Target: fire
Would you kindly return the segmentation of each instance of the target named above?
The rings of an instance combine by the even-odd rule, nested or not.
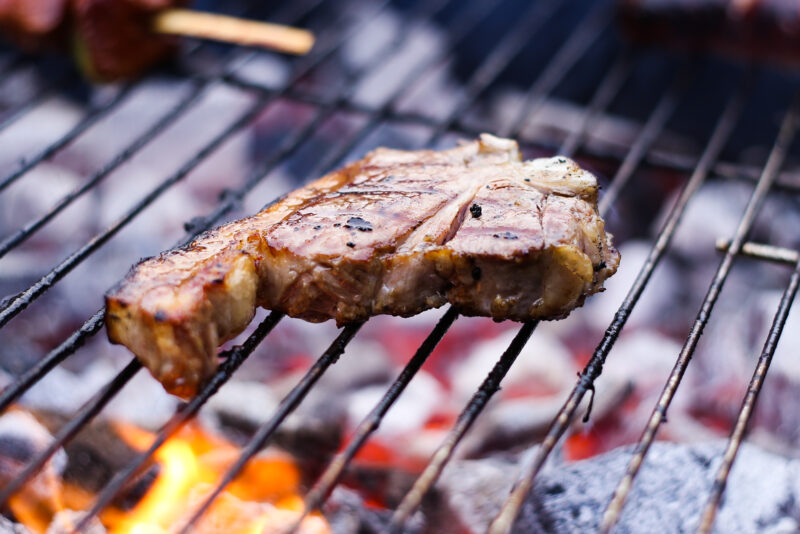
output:
[[[157,450],[153,458],[159,469],[156,479],[134,508],[125,511],[114,508],[107,509],[100,518],[109,534],[165,534],[179,530],[204,501],[241,452],[236,446],[204,431],[197,425],[189,425]],[[277,534],[292,525],[303,505],[300,495],[300,472],[290,457],[275,452],[254,457],[242,473],[216,498],[212,506],[192,532],[199,534]],[[126,424],[115,424],[120,437],[133,448],[140,450],[146,449],[155,437],[150,433]],[[14,500],[11,505],[17,517],[34,532],[45,532],[49,521],[42,521],[49,514],[29,513],[29,507],[14,506]],[[69,508],[86,509],[93,500],[65,484],[60,489],[60,500]],[[332,534],[328,524],[321,515],[311,515],[304,520],[300,532],[304,534]],[[52,509],[49,519],[60,510]]]
[[[213,489],[221,477],[239,455],[239,449],[228,442],[210,435],[195,425],[191,425],[163,445],[153,457],[161,469],[157,478],[148,492],[132,511],[113,517],[103,516],[112,534],[158,534],[174,531],[185,522]],[[195,531],[201,534],[270,534],[288,526],[297,518],[297,502],[302,506],[302,500],[299,496],[300,474],[294,462],[288,457],[276,455],[254,457],[239,477],[218,497]],[[153,437],[134,427],[118,425],[119,434],[134,448],[145,448]],[[302,531],[309,534],[329,534],[330,530],[322,517],[315,516],[305,519]]]

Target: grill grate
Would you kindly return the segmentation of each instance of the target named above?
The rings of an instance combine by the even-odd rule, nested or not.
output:
[[[797,192],[795,175],[782,169],[796,132],[800,99],[787,112],[769,159],[762,169],[719,160],[748,104],[757,70],[747,69],[717,120],[705,147],[697,158],[653,149],[697,77],[702,61],[685,61],[645,119],[635,141],[624,149],[588,147],[585,139],[618,98],[642,54],[620,47],[578,118],[578,126],[559,143],[550,138],[524,138],[524,128],[611,25],[611,3],[601,2],[584,16],[528,88],[514,120],[498,133],[520,139],[524,146],[601,158],[617,163],[616,171],[600,207],[605,214],[642,167],[655,166],[691,175],[658,234],[648,258],[531,461],[522,466],[516,485],[490,529],[493,534],[508,533],[534,480],[573,421],[586,394],[594,395],[594,385],[623,327],[667,251],[689,202],[710,175],[755,181],[756,186],[738,228],[724,254],[684,346],[603,519],[602,529],[609,532],[618,518],[637,473],[659,429],[734,262],[739,254],[795,266],[780,302],[698,527],[701,532],[709,532],[730,472],[800,282],[800,263],[795,252],[745,242],[756,217],[772,185]],[[80,197],[91,191],[195,106],[208,89],[219,84],[254,94],[256,101],[116,221],[72,253],[31,286],[0,305],[1,329],[107,242],[242,129],[251,124],[268,105],[281,97],[313,106],[313,118],[288,136],[253,169],[239,188],[227,191],[211,213],[193,220],[180,244],[186,243],[230,213],[250,191],[305,144],[321,126],[342,110],[364,116],[365,122],[342,146],[322,159],[308,176],[317,177],[346,161],[381,126],[394,122],[423,126],[429,132],[425,146],[437,146],[449,133],[473,135],[479,131],[462,121],[526,49],[530,48],[563,6],[555,0],[540,0],[525,8],[468,78],[455,106],[440,120],[401,110],[400,102],[419,84],[452,59],[459,47],[473,38],[489,14],[516,4],[511,0],[495,3],[474,0],[463,6],[450,0],[421,2],[405,15],[407,24],[419,25],[457,4],[458,10],[449,28],[450,43],[421,60],[381,105],[369,107],[354,101],[357,84],[400,50],[404,35],[398,35],[361,66],[346,74],[346,82],[336,97],[319,97],[303,90],[301,81],[334,60],[356,33],[375,20],[391,4],[386,1],[365,4],[355,0],[340,11],[340,20],[327,25],[310,57],[295,61],[291,75],[277,89],[247,80],[237,72],[260,53],[225,51],[219,74],[194,77],[184,97],[84,183],[60,199],[54,207],[0,242],[0,259],[26,241]],[[476,391],[392,517],[391,529],[399,532],[434,484],[536,329],[536,321],[523,324],[514,339]],[[270,313],[243,344],[221,354],[223,362],[214,378],[161,428],[151,446],[110,481],[76,529],[80,530],[116,496],[123,486],[168,438],[188,422],[231,376],[282,319],[282,314]],[[358,427],[347,448],[337,455],[305,498],[305,515],[321,506],[350,463],[457,318],[455,310],[447,310],[380,401]],[[226,486],[262,448],[330,366],[336,362],[363,324],[346,326],[243,449],[240,456],[183,530],[187,533]],[[0,490],[2,504],[42,468],[49,458],[91,421],[142,368],[135,358],[92,398],[56,433],[54,442],[37,456],[12,483]],[[106,101],[88,110],[72,129],[0,179],[0,193],[73,142],[103,118],[117,111],[142,85],[140,81],[121,88]],[[0,393],[0,411],[5,409],[102,329],[102,309]],[[0,130],[10,127],[53,93],[76,81],[67,75],[40,89],[0,117]],[[312,0],[289,5],[269,19],[294,25],[324,15],[325,0]],[[0,72],[5,79],[30,60],[12,55]],[[194,45],[186,52],[188,56],[208,45]]]

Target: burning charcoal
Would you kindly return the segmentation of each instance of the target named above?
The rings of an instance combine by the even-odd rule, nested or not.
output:
[[[125,442],[114,426],[107,421],[92,421],[64,446],[65,460],[63,467],[60,471],[61,479],[75,487],[90,493],[95,493],[101,490],[117,472],[130,463],[137,454],[137,450]],[[141,475],[130,480],[112,503],[121,510],[128,510],[135,506],[150,487],[158,472],[158,466],[150,465]],[[37,412],[37,416],[44,426],[54,432],[68,422],[68,416],[44,412]]]
[[[363,340],[356,338],[348,346],[345,354],[335,365],[328,369],[319,382],[319,388],[325,392],[313,391],[308,398],[328,402],[339,395],[346,394],[363,387],[378,384],[384,384],[391,380],[396,373],[391,364],[391,358],[383,344],[372,340]]]
[[[47,530],[45,534],[67,534],[71,533],[82,518],[83,513],[71,510],[63,510],[56,515]],[[81,531],[85,534],[106,534],[106,530],[97,518],[92,518],[88,526]]]
[[[0,487],[4,486],[16,477],[28,462],[47,447],[53,439],[49,432],[32,415],[19,411],[12,411],[0,416]],[[10,506],[13,513],[21,520],[29,520],[39,523],[49,521],[49,514],[54,513],[59,507],[60,482],[58,475],[65,468],[66,456],[63,450],[59,450],[38,475],[33,478],[17,496]]]
[[[470,458],[484,456],[490,452],[519,450],[543,439],[551,422],[556,416],[569,391],[565,391],[560,394],[541,398],[508,399],[491,406],[464,440],[459,455]],[[628,380],[609,382],[597,395],[591,411],[591,421],[596,422],[615,412],[633,390],[633,386]],[[577,413],[584,413],[588,408],[589,396],[585,396]]]
[[[691,532],[696,528],[724,446],[719,442],[691,446],[657,442],[653,446],[633,487],[616,531],[620,534],[650,532]],[[631,451],[627,447],[586,461],[561,465],[543,472],[523,508],[514,530],[518,534],[593,532],[597,530],[599,520],[630,458]],[[800,495],[800,461],[771,454],[745,443],[732,470],[724,502],[716,517],[715,532],[796,532],[799,526],[796,504]],[[506,497],[518,470],[518,463],[493,458],[484,460],[456,462],[445,471],[434,497],[441,504],[438,515],[430,515],[430,520],[454,522],[470,526],[462,532],[484,532]]]
[[[0,515],[0,534],[30,534],[30,531],[22,525],[11,521]]]
[[[385,532],[392,512],[366,506],[363,500],[358,494],[343,487],[339,487],[333,491],[324,508],[324,515],[328,521],[333,534],[376,534]],[[417,514],[409,521],[402,534],[420,534],[427,531],[423,530],[421,514]]]
[[[297,511],[285,509],[265,503],[243,501],[228,492],[224,492],[215,499],[202,521],[198,522],[191,530],[194,534],[227,534],[231,532],[258,532],[262,534],[280,534],[293,524],[297,517]],[[187,515],[177,520],[170,532],[178,531],[208,495],[211,487],[207,485],[196,488],[190,499],[190,504],[186,507]],[[305,518],[297,532],[301,534],[331,534],[325,519],[314,515]],[[146,532],[168,532],[156,525],[146,525],[152,529]]]
[[[265,423],[274,413],[278,404],[277,400],[268,386],[257,382],[233,380],[208,400],[205,410],[201,414],[203,421],[213,426],[229,421],[233,424],[241,427],[245,433],[250,433],[261,424]]]
[[[548,329],[540,329],[526,345],[503,381],[503,388],[486,408],[486,413],[476,421],[474,427],[466,436],[458,453],[471,457],[482,455],[490,451],[503,450],[525,447],[541,438],[574,384],[578,368],[574,363],[570,351]],[[515,335],[515,331],[509,331],[490,340],[476,345],[471,354],[458,366],[453,375],[453,387],[464,403],[470,398]],[[596,399],[592,416],[597,421],[621,402],[630,391],[629,380],[623,379],[607,384]]]
[[[419,371],[382,421],[375,435],[384,437],[397,436],[420,430],[432,415],[439,410],[447,397],[440,383],[430,374],[424,371]],[[362,420],[379,401],[386,392],[388,385],[382,384],[363,388],[351,394],[347,403],[350,420],[356,424]]]
[[[277,430],[273,442],[294,455],[302,468],[304,479],[313,480],[341,446],[344,426],[344,414],[337,403],[314,403],[309,399],[295,410]],[[277,402],[269,386],[256,382],[232,381],[209,400],[207,408],[202,413],[203,422],[234,441],[241,444],[247,441],[261,424],[273,417],[277,409]]]
[[[621,302],[623,301],[651,250],[651,244],[643,241],[628,241],[619,247],[620,253],[625,259],[620,265],[617,274],[606,282],[606,291],[593,299],[587,300],[584,306],[584,314],[580,314],[595,329],[602,332],[608,326]],[[626,324],[626,328],[656,324],[661,324],[673,315],[684,281],[670,259],[666,258],[659,265],[647,289],[637,303],[635,310]],[[666,314],[665,310],[671,310],[673,314]]]
[[[343,485],[354,488],[362,495],[368,496],[372,502],[381,503],[385,508],[394,509],[399,505],[403,497],[411,488],[416,477],[416,473],[396,461],[391,461],[381,464],[373,462],[355,460],[344,473],[342,480]]]

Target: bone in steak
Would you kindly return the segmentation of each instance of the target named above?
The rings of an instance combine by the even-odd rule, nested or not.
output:
[[[708,49],[740,57],[794,65],[800,64],[800,3],[796,0],[619,0],[619,16],[625,33],[635,41],[644,44],[664,44],[684,49]]]
[[[338,324],[360,321],[377,314],[409,316],[449,302],[464,314],[516,320],[563,318],[588,295],[600,291],[604,280],[615,272],[619,259],[596,208],[597,179],[569,159],[558,157],[522,161],[515,141],[483,134],[480,139],[445,151],[377,149],[362,159],[299,189],[254,216],[233,222],[202,235],[191,244],[139,263],[106,297],[106,322],[110,341],[128,346],[169,391],[186,397],[216,370],[218,345],[242,332],[260,306],[314,322],[334,318]]]

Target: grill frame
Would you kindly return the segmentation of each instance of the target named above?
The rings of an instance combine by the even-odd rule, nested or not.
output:
[[[576,416],[585,394],[594,395],[594,383],[629,316],[667,250],[689,201],[711,174],[756,182],[756,188],[737,232],[727,244],[719,268],[664,391],[605,516],[602,529],[607,532],[613,527],[672,398],[737,256],[746,255],[765,261],[779,260],[794,267],[746,393],[698,529],[709,533],[730,471],[800,282],[800,264],[794,251],[777,251],[746,242],[748,233],[766,195],[774,188],[800,191],[793,173],[780,173],[797,126],[800,100],[789,110],[769,160],[761,170],[718,160],[742,113],[755,70],[746,69],[699,158],[689,163],[685,157],[653,150],[653,144],[669,123],[698,67],[690,60],[674,77],[643,124],[637,138],[622,155],[594,151],[583,145],[593,124],[607,111],[628,78],[637,53],[621,48],[582,113],[579,127],[560,144],[560,152],[570,156],[578,153],[615,160],[620,164],[600,205],[605,213],[637,172],[646,165],[690,174],[634,283],[531,462],[521,467],[517,484],[489,531],[493,534],[508,533],[538,473]],[[179,244],[185,244],[225,216],[276,167],[296,151],[337,111],[354,111],[369,119],[343,146],[321,161],[309,176],[320,175],[342,164],[379,126],[389,121],[417,124],[431,129],[426,145],[435,146],[447,133],[477,134],[460,119],[497,80],[560,6],[555,0],[535,2],[474,71],[459,102],[442,121],[398,110],[397,104],[413,86],[446,61],[459,42],[469,36],[484,14],[502,5],[472,1],[466,8],[451,46],[420,63],[385,104],[371,109],[352,102],[354,83],[332,99],[321,99],[297,89],[297,82],[337,54],[351,36],[375,19],[390,3],[386,0],[369,6],[369,13],[356,24],[321,36],[320,45],[307,60],[299,60],[288,79],[278,90],[241,79],[235,70],[259,54],[250,51],[243,61],[229,62],[217,76],[196,76],[186,96],[81,186],[61,199],[50,211],[0,242],[0,260],[134,155],[192,107],[210,85],[222,84],[249,91],[258,97],[252,105],[121,218],[69,256],[31,287],[0,305],[0,329],[121,230],[172,185],[181,180],[239,130],[250,124],[268,104],[282,97],[314,105],[315,117],[293,134],[250,172],[242,187],[225,195],[212,213],[194,221]],[[391,528],[399,532],[436,481],[462,439],[500,385],[506,373],[535,330],[538,322],[525,322],[467,405],[393,517]],[[160,429],[152,446],[138,456],[105,487],[76,530],[83,529],[166,440],[195,415],[281,320],[282,313],[270,313],[243,344],[221,354],[223,362],[214,378]],[[306,498],[305,515],[321,506],[360,447],[364,444],[458,316],[452,308],[446,312],[371,413],[362,421],[348,447],[335,458]],[[518,118],[499,134],[519,138],[524,127],[611,21],[609,4],[602,4],[587,15],[526,91]],[[324,372],[336,362],[363,324],[347,325],[296,386],[283,399],[273,417],[257,431],[236,462],[182,532],[188,532],[214,499],[267,441]],[[43,466],[50,457],[93,419],[142,367],[135,358],[56,433],[54,442],[31,462],[14,482],[0,491],[1,504]],[[0,394],[0,412],[103,328],[102,309]],[[137,81],[120,89],[110,99],[89,110],[71,130],[0,180],[0,193],[39,164],[52,157],[121,105],[142,84]],[[48,92],[61,87],[63,81],[44,89],[0,118],[1,131],[38,105]],[[351,76],[352,82],[366,75],[400,48],[401,40],[396,38]],[[295,23],[316,10],[325,0],[308,0],[300,9],[274,15],[274,21]],[[423,21],[452,3],[448,0],[430,4],[423,2],[407,16],[410,23]],[[524,146],[553,149],[551,139],[519,139]],[[0,74],[7,76],[28,59],[12,56]],[[363,8],[362,2],[352,1],[352,10]],[[190,55],[203,45],[188,49]]]

